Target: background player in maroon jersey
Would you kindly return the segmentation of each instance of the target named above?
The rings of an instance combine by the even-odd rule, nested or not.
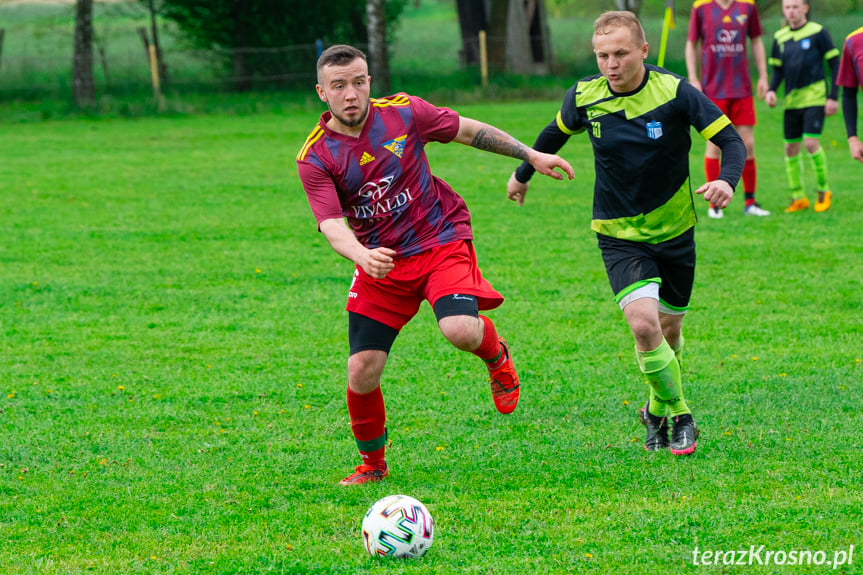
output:
[[[754,127],[756,120],[745,38],[749,37],[758,76],[756,91],[759,99],[763,99],[768,89],[766,54],[762,39],[763,31],[754,0],[696,0],[693,5],[685,51],[688,80],[712,100],[732,122],[746,146],[747,155],[742,178],[745,194],[744,215],[767,216],[771,214],[756,202],[757,173],[754,150]],[[720,171],[720,149],[707,141],[704,164],[706,181],[714,181]],[[710,203],[708,214],[711,218],[720,218],[724,215],[721,209]],[[701,42],[700,77],[698,71],[697,44]]]
[[[573,179],[572,167],[558,156],[537,152],[498,129],[406,94],[370,99],[370,78],[365,54],[350,46],[338,45],[329,48],[319,57],[317,93],[328,108],[297,155],[298,171],[319,229],[337,253],[357,264],[348,297],[350,355],[348,361],[347,403],[353,432],[363,462],[340,483],[347,485],[378,481],[389,473],[384,457],[387,438],[385,407],[379,382],[392,345],[400,329],[415,315],[423,299],[432,304],[441,332],[450,343],[483,359],[488,367],[495,406],[502,414],[514,411],[519,398],[519,381],[506,342],[499,337],[491,320],[477,312],[498,307],[504,299],[481,275],[473,247],[470,215],[463,199],[444,181],[432,175],[424,149],[426,142],[456,142],[530,162],[540,173],[563,180],[556,167]]]
[[[851,157],[863,163],[863,144],[858,136],[857,129],[858,110],[857,99],[858,87],[863,87],[863,26],[850,34],[845,39],[840,65],[837,84],[843,88],[842,95],[842,108]]]

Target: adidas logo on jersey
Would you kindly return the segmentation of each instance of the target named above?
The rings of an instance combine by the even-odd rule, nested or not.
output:
[[[371,162],[375,161],[376,158],[368,153],[364,151],[359,163],[361,167],[362,166]]]

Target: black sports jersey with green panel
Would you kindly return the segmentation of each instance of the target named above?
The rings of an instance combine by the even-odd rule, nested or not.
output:
[[[784,79],[786,96],[785,105],[786,109],[799,109],[824,105],[828,96],[835,100],[839,94],[835,84],[831,85],[829,95],[825,78],[824,63],[840,56],[840,52],[834,47],[831,37],[819,23],[808,22],[800,28],[792,31],[787,25],[775,33],[771,56],[768,63],[775,68],[770,88],[775,91]],[[834,64],[838,68],[838,59]]]
[[[731,124],[728,118],[707,98],[679,76],[645,63],[645,79],[637,89],[628,93],[613,93],[602,74],[585,78],[569,89],[557,117],[559,130],[571,135],[586,130],[594,147],[596,176],[592,228],[596,232],[616,238],[655,243],[676,237],[694,225],[696,218],[689,176],[690,125],[706,140]]]

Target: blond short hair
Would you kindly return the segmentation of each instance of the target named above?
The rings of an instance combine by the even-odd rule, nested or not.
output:
[[[640,46],[646,43],[646,34],[640,22],[635,14],[629,11],[607,11],[600,15],[594,22],[594,36],[605,35],[611,33],[613,29],[624,27],[629,28],[634,41]]]

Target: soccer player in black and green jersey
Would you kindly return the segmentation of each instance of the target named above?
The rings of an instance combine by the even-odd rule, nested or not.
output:
[[[679,361],[683,343],[681,324],[688,307],[694,278],[695,258],[694,227],[696,215],[689,175],[690,127],[720,148],[722,161],[718,179],[704,184],[695,191],[720,208],[726,207],[741,176],[746,155],[745,146],[729,120],[712,101],[679,76],[643,62],[649,53],[643,27],[631,12],[606,12],[594,22],[593,46],[601,74],[582,79],[569,89],[555,119],[543,129],[533,146],[537,151],[559,150],[573,134],[588,132],[594,150],[596,174],[592,226],[597,236],[611,286],[635,339],[636,359],[650,386],[650,398],[642,410],[642,421],[647,427],[646,450],[653,451],[668,448],[676,455],[688,455],[696,449],[697,428],[683,393]],[[533,169],[522,163],[507,183],[508,197],[522,205]],[[672,438],[668,438],[668,420],[672,422]]]
[[[828,32],[819,24],[807,20],[809,5],[806,0],[782,0],[782,11],[788,25],[776,32],[769,63],[773,68],[773,75],[765,101],[771,108],[777,104],[776,91],[784,80],[786,93],[784,119],[784,129],[786,169],[792,199],[785,212],[790,213],[809,209],[810,203],[802,186],[800,149],[802,141],[816,175],[818,196],[814,211],[823,212],[830,208],[832,196],[828,182],[826,154],[820,144],[819,138],[823,131],[824,118],[838,112],[838,89],[837,84],[840,52],[835,48]],[[831,70],[831,80],[828,95],[823,65],[826,60]]]

